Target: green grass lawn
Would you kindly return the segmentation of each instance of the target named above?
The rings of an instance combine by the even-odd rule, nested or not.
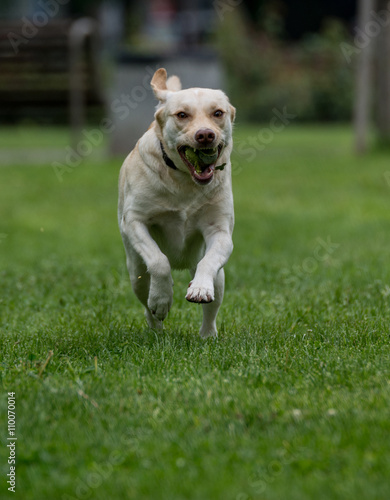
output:
[[[1,396],[0,497],[28,500],[120,499],[213,500],[390,499],[390,359],[389,336],[390,306],[390,188],[385,177],[390,168],[389,156],[380,151],[358,159],[351,152],[352,135],[345,127],[289,126],[255,155],[242,152],[250,140],[257,147],[259,127],[236,126],[236,142],[242,154],[234,154],[234,183],[236,214],[235,250],[226,268],[227,283],[224,303],[219,314],[219,341],[199,339],[201,308],[184,300],[188,274],[175,272],[175,300],[162,336],[147,330],[142,309],[132,293],[126,272],[124,252],[116,221],[117,179],[121,161],[85,163],[59,181],[50,165],[0,167],[0,356]],[[16,430],[17,442],[16,495],[7,491],[7,392],[16,393]]]

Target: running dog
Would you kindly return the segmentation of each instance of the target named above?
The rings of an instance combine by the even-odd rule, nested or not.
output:
[[[154,121],[124,162],[120,172],[119,187],[118,221],[126,253],[128,269],[132,286],[137,297],[145,307],[145,314],[150,329],[161,330],[172,304],[173,294],[173,282],[170,269],[189,269],[192,277],[186,295],[187,301],[203,304],[203,320],[200,331],[202,337],[217,337],[216,318],[222,302],[224,290],[224,269],[233,249],[232,236],[234,217],[230,156],[232,149],[232,126],[235,116],[235,110],[222,90],[202,88],[193,88],[182,90],[179,78],[172,75],[168,80],[166,70],[161,68],[155,72],[150,84],[158,101]]]

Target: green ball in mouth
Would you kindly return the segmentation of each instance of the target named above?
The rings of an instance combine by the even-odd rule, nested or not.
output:
[[[185,151],[185,155],[187,159],[194,167],[197,173],[201,173],[206,167],[212,164],[217,160],[218,156],[218,148],[200,149],[195,149],[187,147]]]

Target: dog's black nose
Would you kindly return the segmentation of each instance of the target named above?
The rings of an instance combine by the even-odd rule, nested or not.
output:
[[[212,143],[215,139],[215,133],[210,129],[201,129],[196,132],[195,136],[195,140],[201,145],[208,145]]]

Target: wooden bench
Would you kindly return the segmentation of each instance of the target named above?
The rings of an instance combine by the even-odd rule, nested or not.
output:
[[[63,120],[67,115],[72,97],[78,93],[78,103],[82,102],[90,110],[101,111],[104,101],[98,73],[97,54],[90,36],[80,36],[74,28],[79,21],[51,19],[47,24],[37,29],[35,35],[28,38],[23,35],[25,27],[22,21],[0,21],[0,121],[5,122],[14,122],[27,117],[37,120]]]

